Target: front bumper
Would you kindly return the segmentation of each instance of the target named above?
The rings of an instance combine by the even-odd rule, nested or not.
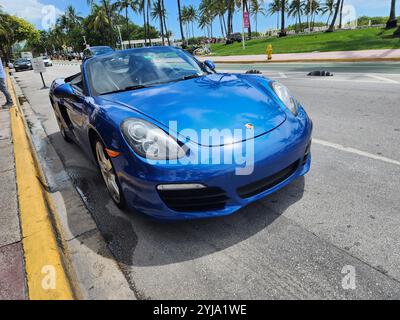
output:
[[[311,154],[309,149],[312,135],[312,123],[302,109],[299,119],[292,117],[279,127],[271,132],[254,139],[254,165],[251,175],[237,175],[237,164],[186,164],[168,164],[158,165],[150,164],[131,156],[121,156],[113,160],[129,209],[137,210],[156,219],[169,220],[179,220],[196,219],[230,215],[247,205],[264,197],[282,188],[309,171],[311,164]],[[189,192],[167,194],[157,191],[157,186],[164,184],[176,184],[180,183],[198,183],[207,186],[209,191],[204,190],[204,194]],[[194,201],[201,198],[205,199],[200,203]]]

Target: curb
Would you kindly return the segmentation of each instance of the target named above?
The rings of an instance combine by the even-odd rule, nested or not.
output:
[[[7,81],[16,106],[10,109],[10,113],[14,148],[20,217],[22,230],[25,263],[29,300],[68,300],[79,299],[80,292],[64,238],[62,229],[56,213],[56,207],[46,189],[46,180],[30,136],[29,128],[24,116],[13,85],[7,69]]]
[[[295,63],[330,62],[338,62],[336,63],[343,62],[400,62],[400,57],[396,58],[362,58],[354,59],[350,58],[336,59],[302,59],[280,60],[265,60],[267,61],[256,60],[231,61],[220,60],[222,61],[214,61],[214,63],[219,64],[263,64],[286,63]],[[203,61],[208,57],[201,57]],[[207,58],[212,59],[212,56]]]

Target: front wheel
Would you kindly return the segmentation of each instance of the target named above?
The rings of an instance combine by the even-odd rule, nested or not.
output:
[[[112,199],[117,206],[121,209],[125,207],[125,203],[124,199],[116,173],[111,161],[101,141],[96,140],[95,145],[95,150],[97,163],[99,167],[100,171],[109,193]]]

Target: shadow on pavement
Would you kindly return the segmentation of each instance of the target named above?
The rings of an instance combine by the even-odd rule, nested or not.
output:
[[[267,228],[289,207],[301,199],[304,192],[305,182],[303,176],[287,187],[268,197],[249,206],[230,216],[205,220],[185,221],[174,223],[161,223],[150,220],[139,213],[121,211],[115,206],[110,197],[95,165],[86,157],[81,149],[73,144],[67,144],[59,133],[48,136],[61,159],[69,176],[85,203],[116,260],[124,266],[151,266],[164,265],[188,261],[218,252],[240,243]],[[68,216],[68,222],[70,230],[75,237],[80,236],[81,225]],[[90,249],[96,252],[96,247]]]

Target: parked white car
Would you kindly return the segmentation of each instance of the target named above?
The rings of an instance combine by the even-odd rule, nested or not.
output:
[[[50,58],[46,56],[44,56],[43,59],[44,63],[46,67],[53,66],[53,64]]]

